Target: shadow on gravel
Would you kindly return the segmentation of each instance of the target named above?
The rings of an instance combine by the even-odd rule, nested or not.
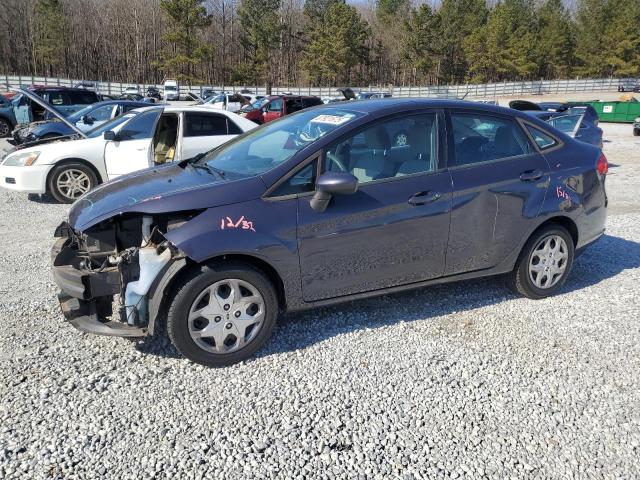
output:
[[[60,203],[56,201],[51,195],[47,194],[28,194],[28,200],[34,202],[34,203],[47,204],[57,204]]]
[[[433,286],[351,302],[331,307],[323,307],[301,312],[287,314],[281,317],[270,341],[256,354],[258,358],[280,353],[302,349],[335,336],[364,329],[372,329],[401,322],[409,322],[428,319],[453,313],[461,313],[518,297],[505,286],[502,277],[489,277]],[[565,294],[597,284],[628,269],[640,268],[640,243],[606,235],[598,242],[589,248],[575,261],[573,271],[560,295]],[[163,324],[154,336],[139,342],[136,347],[140,352],[176,359],[181,356],[170,343]]]

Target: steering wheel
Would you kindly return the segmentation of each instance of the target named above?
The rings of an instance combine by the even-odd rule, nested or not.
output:
[[[338,157],[331,153],[327,152],[326,155],[327,159],[337,166],[339,170],[343,172],[347,172],[346,168],[342,162]],[[328,168],[328,170],[333,170],[330,168]]]

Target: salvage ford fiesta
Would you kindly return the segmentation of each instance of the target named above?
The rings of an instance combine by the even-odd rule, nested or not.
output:
[[[203,365],[220,366],[240,361],[255,353],[269,337],[280,313],[439,283],[503,273],[512,290],[535,300],[559,292],[568,276],[575,256],[604,233],[607,201],[604,184],[609,164],[598,148],[577,141],[537,119],[513,110],[467,102],[404,99],[328,105],[306,110],[265,125],[203,155],[122,177],[98,187],[78,200],[56,232],[58,239],[53,249],[53,272],[60,289],[59,299],[65,318],[80,330],[98,334],[134,337],[152,335],[162,321],[174,345],[186,357]],[[391,140],[402,136],[402,145]]]

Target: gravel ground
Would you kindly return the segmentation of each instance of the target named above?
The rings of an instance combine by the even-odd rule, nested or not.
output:
[[[83,335],[64,323],[53,296],[56,292],[48,271],[52,229],[64,218],[67,207],[29,199],[23,195],[0,191],[0,359],[0,478],[195,478],[229,479],[286,478],[623,478],[640,478],[640,201],[640,139],[632,138],[630,125],[605,125],[605,151],[613,165],[608,183],[611,205],[607,236],[578,259],[562,295],[537,302],[512,296],[496,278],[428,288],[284,317],[267,347],[253,360],[224,369],[209,370],[183,360],[162,337],[135,344],[127,340]]]

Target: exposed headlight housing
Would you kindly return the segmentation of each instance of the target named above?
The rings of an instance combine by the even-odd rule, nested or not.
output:
[[[639,122],[640,124],[640,117],[636,117],[635,120],[635,122]]]
[[[30,166],[34,164],[38,158],[41,152],[37,151],[32,152],[18,153],[12,154],[6,157],[3,164],[5,166]]]

